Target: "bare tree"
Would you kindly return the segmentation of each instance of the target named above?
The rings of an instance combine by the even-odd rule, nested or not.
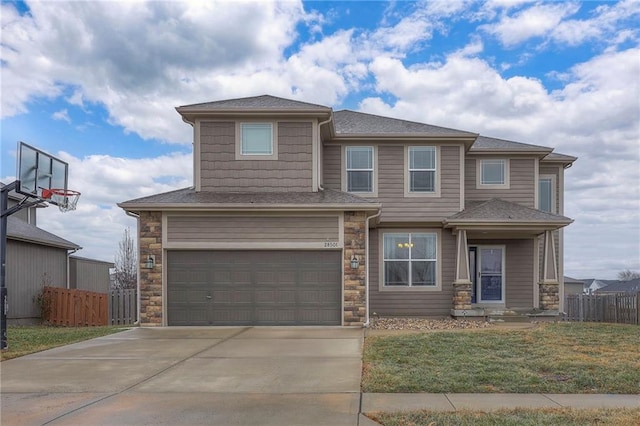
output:
[[[118,289],[132,289],[137,287],[137,256],[133,239],[131,238],[130,229],[126,228],[122,239],[119,243],[119,248],[115,260],[115,281],[114,286]]]
[[[631,280],[640,278],[640,272],[634,271],[629,270],[631,269],[627,269],[618,273],[618,280],[621,281],[629,281]]]

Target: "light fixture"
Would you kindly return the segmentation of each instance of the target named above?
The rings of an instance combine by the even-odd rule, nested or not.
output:
[[[153,255],[149,255],[147,258],[145,265],[145,268],[148,269],[153,269],[155,265],[155,256]]]
[[[357,269],[359,266],[359,261],[355,254],[354,254],[351,259],[351,260],[350,264],[352,269]]]

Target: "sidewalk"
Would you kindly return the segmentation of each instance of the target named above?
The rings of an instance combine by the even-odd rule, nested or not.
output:
[[[476,394],[454,393],[441,394],[427,393],[362,393],[361,413],[382,412],[413,411],[425,409],[436,411],[478,410],[487,411],[501,409],[524,408],[562,408],[567,407],[579,409],[606,408],[640,408],[640,395],[598,394]],[[364,426],[377,424],[361,414],[359,425]]]

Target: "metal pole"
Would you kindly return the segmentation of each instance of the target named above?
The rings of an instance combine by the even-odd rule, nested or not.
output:
[[[0,201],[0,288],[0,303],[2,304],[1,311],[1,323],[0,328],[1,336],[0,349],[4,350],[8,348],[7,335],[7,325],[8,299],[7,290],[5,281],[6,277],[6,253],[7,239],[8,205],[8,192],[17,187],[17,181],[1,188]]]

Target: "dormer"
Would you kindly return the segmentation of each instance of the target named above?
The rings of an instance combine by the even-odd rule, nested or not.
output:
[[[317,192],[320,186],[320,127],[329,122],[332,111],[329,107],[264,95],[260,96],[188,105],[176,108],[185,122],[192,124],[194,131],[194,187],[197,192],[238,192],[243,193],[278,192]]]

